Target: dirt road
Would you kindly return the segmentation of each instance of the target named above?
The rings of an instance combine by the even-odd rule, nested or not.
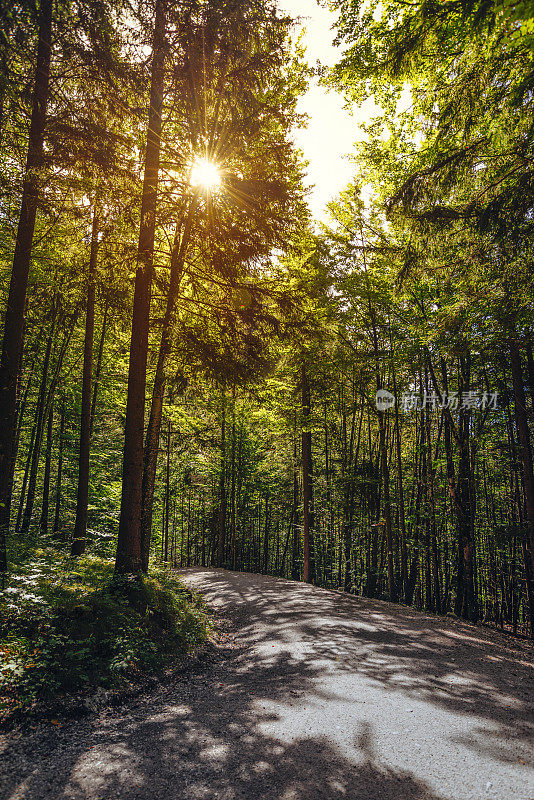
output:
[[[31,798],[181,800],[534,800],[534,775],[531,765],[534,727],[530,703],[533,693],[532,648],[488,631],[441,618],[432,618],[394,605],[352,597],[270,577],[201,569],[185,570],[185,580],[229,621],[230,640],[217,648],[208,662],[129,707],[56,726],[46,724],[21,738],[6,738],[0,751],[4,776],[1,797],[11,800]]]

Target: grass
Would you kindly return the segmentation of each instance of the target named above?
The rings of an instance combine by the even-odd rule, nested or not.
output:
[[[128,688],[146,674],[159,671],[179,655],[190,651],[207,639],[210,629],[210,621],[201,601],[168,572],[156,571],[148,577],[113,581],[113,561],[93,555],[72,559],[53,547],[44,547],[13,567],[8,586],[0,600],[0,714],[5,717],[15,712],[27,712],[38,705],[57,701],[66,695],[101,688],[108,689]]]

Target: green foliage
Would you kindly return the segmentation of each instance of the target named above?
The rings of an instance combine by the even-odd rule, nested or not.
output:
[[[113,578],[113,562],[89,554],[74,561],[52,547],[37,551],[31,559],[18,564],[0,604],[0,693],[3,712],[28,707],[38,701],[51,701],[63,693],[103,687],[107,688],[128,686],[144,672],[161,669],[170,659],[189,651],[207,639],[211,624],[200,600],[183,587],[175,577],[160,570],[147,577],[117,580]]]
[[[389,160],[389,169],[379,170],[390,192],[389,212],[397,210],[427,227],[472,226],[477,231],[520,248],[531,241],[533,192],[532,152],[534,147],[533,104],[534,74],[532,24],[532,3],[470,1],[461,3],[426,0],[410,3],[340,0],[339,38],[349,45],[340,62],[331,72],[330,79],[353,100],[360,101],[372,95],[382,105],[383,115],[368,129],[370,144],[365,148],[377,167]],[[411,105],[402,115],[397,112],[400,91],[409,92]],[[397,187],[391,187],[391,175],[397,179]]]
[[[468,431],[472,465],[474,558],[478,591],[493,622],[505,618],[515,629],[526,620],[526,574],[520,558],[524,523],[506,348],[510,330],[518,331],[534,397],[532,244],[534,164],[532,2],[331,0],[340,11],[338,34],[348,47],[328,78],[354,103],[372,96],[382,111],[362,128],[365,139],[355,148],[356,176],[331,206],[332,227],[312,235],[304,200],[301,158],[290,133],[303,122],[297,106],[310,72],[290,36],[291,21],[277,16],[269,1],[212,1],[168,7],[163,117],[148,361],[148,405],[168,306],[171,252],[180,241],[179,288],[169,324],[163,415],[170,435],[156,469],[151,568],[161,559],[174,564],[216,564],[295,577],[303,572],[302,433],[312,433],[312,545],[317,583],[373,596],[389,596],[385,526],[390,511],[398,598],[445,613],[453,604],[461,552],[451,494],[461,450],[453,435],[446,454],[445,411],[385,416],[385,449],[380,450],[380,429],[374,395],[378,385],[403,393],[433,390],[430,372],[453,393],[461,387],[461,361],[469,358],[472,390],[502,389],[503,404],[489,416],[473,410]],[[208,623],[202,607],[167,574],[114,582],[112,566],[119,517],[133,280],[136,270],[148,86],[146,56],[151,47],[153,6],[118,6],[111,25],[107,2],[87,5],[87,24],[66,36],[69,9],[57,6],[52,77],[65,74],[47,128],[47,152],[28,289],[24,356],[20,374],[21,420],[13,498],[14,517],[24,505],[25,469],[30,460],[47,336],[56,318],[47,386],[48,401],[53,404],[50,502],[59,512],[53,540],[32,526],[27,536],[9,531],[11,573],[2,606],[3,687],[7,706],[24,706],[72,690],[124,685],[206,638]],[[17,24],[9,15],[0,27],[1,89],[6,95],[0,162],[0,291],[7,297],[27,131],[36,17],[28,7]],[[74,563],[61,552],[71,541],[76,495],[88,238],[95,193],[101,205],[94,354],[103,347],[92,440],[86,556]],[[221,175],[221,191],[199,193],[188,182],[192,163],[200,155],[211,159]],[[35,510],[44,500],[42,455],[37,460]],[[301,402],[303,366],[312,392],[310,414]],[[108,56],[86,71],[93,50]],[[371,208],[365,208],[363,186],[373,188]],[[11,33],[19,24],[27,36],[21,42]],[[410,106],[399,114],[399,99],[407,95]]]

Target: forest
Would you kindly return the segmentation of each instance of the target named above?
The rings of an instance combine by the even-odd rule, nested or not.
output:
[[[79,684],[92,680],[74,632],[80,620],[100,642],[122,591],[140,614],[129,629],[131,654],[120,658],[124,604],[108,659],[110,671],[127,671],[148,647],[146,605],[154,605],[151,626],[179,612],[181,638],[200,641],[210,626],[200,600],[181,589],[173,571],[198,566],[277,576],[491,626],[520,637],[534,636],[534,273],[532,266],[534,190],[534,9],[528,0],[332,0],[340,58],[334,67],[310,66],[292,20],[269,0],[4,0],[0,4],[0,286],[3,332],[0,368],[0,538],[2,678],[10,698],[35,698],[51,680],[49,668],[68,652]],[[329,205],[329,223],[314,220],[307,204],[306,163],[293,132],[307,123],[298,103],[312,77],[342,94],[350,108],[373,98],[378,112],[356,128],[345,188]]]

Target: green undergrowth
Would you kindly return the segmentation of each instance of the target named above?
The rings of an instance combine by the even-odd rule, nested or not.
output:
[[[55,701],[66,695],[100,688],[113,689],[129,688],[145,675],[162,669],[179,655],[189,652],[208,639],[211,624],[201,599],[189,591],[171,573],[155,570],[149,576],[113,579],[113,561],[92,555],[71,559],[52,546],[34,551],[30,559],[15,565],[0,599],[0,717]]]

